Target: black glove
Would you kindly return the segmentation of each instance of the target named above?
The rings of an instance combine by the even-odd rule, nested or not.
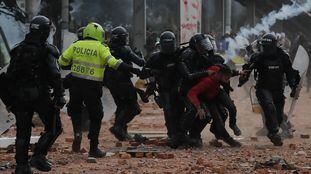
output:
[[[135,68],[131,65],[127,64],[123,62],[119,65],[118,70],[120,70],[125,72],[129,72],[138,75],[136,76],[140,76],[141,74],[141,70],[137,68]]]
[[[66,103],[66,101],[64,97],[65,96],[57,96],[59,97],[54,97],[54,101],[55,107],[60,108],[60,109],[63,108]]]
[[[142,79],[144,79],[148,78],[152,76],[152,70],[148,68],[143,68],[141,72],[139,77]]]

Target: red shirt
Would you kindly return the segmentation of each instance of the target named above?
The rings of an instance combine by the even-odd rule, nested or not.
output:
[[[210,75],[210,76],[202,78],[197,84],[190,89],[187,95],[190,101],[196,106],[200,106],[200,101],[198,98],[198,96],[202,94],[208,102],[209,101],[215,99],[219,94],[221,89],[220,86],[220,84],[218,80],[216,80],[214,75]],[[217,66],[213,66],[207,69],[210,70],[211,70],[215,72],[218,72],[220,68]]]

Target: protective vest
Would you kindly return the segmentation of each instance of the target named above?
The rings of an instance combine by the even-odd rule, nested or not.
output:
[[[282,57],[273,56],[275,57],[273,57],[269,56],[267,57],[263,57],[261,61],[259,62],[257,70],[258,70],[258,74],[257,87],[266,89],[270,89],[272,90],[274,89],[279,90],[283,89],[284,85],[284,77],[285,73],[284,66],[282,61]]]
[[[61,55],[58,61],[60,65],[64,67],[67,66],[71,66],[72,76],[79,78],[84,79],[101,82],[103,81],[104,75],[105,67],[108,66],[116,70],[122,62],[122,60],[118,60],[111,55],[109,48],[103,45],[99,41],[93,40],[82,40],[74,43]]]

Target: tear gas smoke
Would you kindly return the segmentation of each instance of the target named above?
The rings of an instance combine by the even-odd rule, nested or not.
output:
[[[229,39],[229,48],[227,52],[227,59],[231,59],[236,56],[238,50],[245,48],[249,43],[248,40],[251,36],[259,36],[263,31],[266,32],[270,32],[270,28],[278,21],[276,20],[286,20],[291,18],[297,16],[306,11],[310,11],[311,9],[311,1],[309,0],[308,0],[301,4],[294,3],[290,5],[286,4],[287,5],[283,5],[281,9],[277,11],[275,10],[271,12],[266,16],[261,19],[260,23],[256,24],[254,28],[246,27],[241,27],[240,30],[235,38],[236,39]]]

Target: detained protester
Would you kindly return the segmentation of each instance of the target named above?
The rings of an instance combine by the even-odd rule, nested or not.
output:
[[[234,140],[225,129],[225,123],[222,118],[220,114],[218,105],[222,104],[227,101],[221,96],[221,83],[228,83],[232,75],[232,71],[228,67],[224,65],[219,65],[217,66],[212,66],[207,69],[212,72],[213,72],[210,76],[202,78],[199,82],[190,89],[187,95],[192,104],[194,105],[197,111],[196,116],[202,121],[207,115],[208,117],[209,111],[212,118],[211,132],[215,135],[216,139],[220,139],[226,142],[232,147],[239,147],[242,145],[238,141]],[[207,108],[203,108],[200,100],[204,101],[205,104],[207,104]],[[201,97],[199,100],[199,96]]]

